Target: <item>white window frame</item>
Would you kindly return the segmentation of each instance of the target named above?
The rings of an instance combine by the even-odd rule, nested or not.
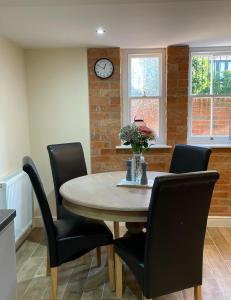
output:
[[[190,52],[189,73],[189,86],[188,109],[188,135],[187,133],[188,139],[188,143],[195,144],[209,144],[213,145],[218,144],[229,144],[231,143],[230,136],[222,135],[224,136],[195,136],[197,135],[192,136],[192,99],[198,97],[203,98],[226,97],[231,97],[231,95],[220,95],[222,96],[212,94],[208,95],[193,95],[192,92],[192,56],[196,54],[199,55],[231,55],[231,47],[212,47],[210,48],[190,48]],[[212,126],[212,122],[210,122],[210,127]],[[209,119],[212,119],[212,115],[211,113],[211,118]]]
[[[166,143],[166,74],[165,70],[166,66],[165,49],[123,49],[122,52],[122,68],[121,66],[122,71],[121,80],[122,80],[121,85],[123,88],[122,96],[123,110],[123,116],[122,121],[124,126],[130,123],[130,113],[131,109],[128,94],[130,82],[130,57],[138,57],[145,56],[145,57],[154,55],[160,57],[161,72],[159,80],[159,85],[160,95],[158,96],[148,97],[146,98],[159,99],[160,107],[159,106],[160,112],[159,119],[159,136],[155,142],[155,144],[159,144],[161,145]]]

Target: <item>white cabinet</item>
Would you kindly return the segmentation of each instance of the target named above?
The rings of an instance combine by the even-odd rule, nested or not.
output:
[[[16,288],[17,284],[16,271],[16,256],[15,249],[14,226],[14,221],[11,220],[9,224],[5,218],[3,226],[0,227],[0,299],[9,300],[16,300],[17,298],[16,293],[17,295]],[[0,214],[0,225],[1,225],[1,212]]]

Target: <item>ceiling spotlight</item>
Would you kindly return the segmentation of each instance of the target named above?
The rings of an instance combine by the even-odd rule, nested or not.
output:
[[[106,31],[104,29],[100,28],[99,27],[96,31],[97,34],[100,35],[104,34]]]

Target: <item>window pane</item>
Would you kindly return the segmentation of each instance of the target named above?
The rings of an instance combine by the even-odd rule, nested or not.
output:
[[[231,95],[231,72],[230,68],[231,58],[230,56],[223,56],[218,55],[214,56],[214,64],[213,89],[213,93],[216,95]]]
[[[210,106],[211,102],[211,98],[193,98],[192,101],[192,135],[195,136],[209,136],[210,134],[210,118],[211,108]]]
[[[155,132],[156,135],[159,136],[159,112],[160,109],[159,104],[159,99],[154,99],[141,98],[137,99],[131,99],[131,123],[133,123],[135,119],[142,119],[148,127],[152,128]]]
[[[196,56],[192,56],[192,94],[195,95],[209,95],[211,91],[211,56],[205,55],[194,55]]]
[[[228,70],[231,71],[231,57],[230,60],[228,63]]]
[[[140,97],[147,96],[151,97],[160,95],[159,86],[159,80],[160,64],[159,57],[151,56],[146,57],[132,57],[130,63],[131,61],[131,70],[130,68],[131,75],[130,82],[129,97]]]
[[[231,97],[226,97],[224,98],[214,98],[213,107],[213,133],[211,133],[215,136],[219,136],[224,135],[229,136],[230,134],[230,128],[231,108]]]

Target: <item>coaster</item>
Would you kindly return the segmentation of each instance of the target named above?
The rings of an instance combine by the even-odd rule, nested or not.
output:
[[[122,179],[117,185],[117,186],[122,187],[127,187],[140,188],[144,188],[151,189],[153,186],[154,181],[149,179],[147,184],[146,185],[140,184],[134,181],[127,181],[126,179]]]

